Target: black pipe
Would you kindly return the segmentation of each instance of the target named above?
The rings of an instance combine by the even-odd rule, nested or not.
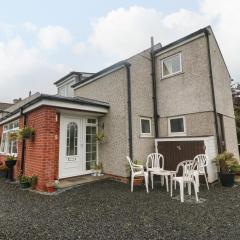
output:
[[[22,140],[22,145],[21,160],[21,173],[23,176],[24,172],[25,158],[25,153],[26,143],[24,137]],[[23,114],[23,110],[21,107],[20,112],[20,116],[23,116],[23,124],[25,128],[27,120],[26,118],[26,114]]]
[[[209,34],[210,34],[208,30],[206,28],[205,33],[205,34],[207,42],[208,61],[209,69],[209,75],[211,87],[212,97],[213,108],[214,114],[215,127],[216,131],[217,143],[218,149],[218,153],[220,153],[222,152],[222,148],[219,135],[218,117],[217,114],[216,103],[215,94],[214,83],[212,69],[211,53],[210,51]]]
[[[132,160],[133,158],[133,152],[132,135],[132,110],[131,93],[131,79],[130,68],[131,64],[127,63],[124,63],[125,67],[126,67],[127,75],[127,92],[128,114],[128,130],[129,136],[128,140],[129,144],[129,156]]]
[[[154,118],[155,134],[155,138],[159,138],[158,121],[158,113],[157,96],[156,79],[156,67],[155,62],[154,45],[153,38],[151,38],[151,65],[152,71],[151,76],[152,74],[152,80],[153,98],[153,102]]]

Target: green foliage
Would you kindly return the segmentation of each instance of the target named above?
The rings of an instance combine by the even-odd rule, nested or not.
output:
[[[24,128],[20,129],[19,129],[18,133],[19,139],[29,139],[33,138],[35,134],[35,130],[33,128],[25,126]]]
[[[27,176],[23,175],[21,175],[17,178],[19,178],[20,183],[28,183],[26,182],[31,183],[31,178]]]
[[[216,158],[215,157],[214,162],[220,167],[220,171],[224,173],[226,173],[233,172],[234,170],[239,164],[238,160],[235,158],[233,153],[230,153],[225,151],[221,154],[218,154]]]
[[[96,133],[96,141],[100,143],[104,143],[106,138],[103,131]]]
[[[7,156],[5,161],[9,161],[16,160],[16,157],[12,155],[8,155],[10,156]]]

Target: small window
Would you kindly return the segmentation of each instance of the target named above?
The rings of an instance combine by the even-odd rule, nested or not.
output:
[[[169,126],[169,135],[172,136],[182,135],[186,135],[185,122],[185,118],[183,117],[177,117],[175,118],[169,118],[168,124]]]
[[[140,118],[140,124],[141,136],[150,136],[152,135],[151,130],[151,118]]]
[[[178,73],[180,73],[182,72],[181,55],[179,52],[178,54],[169,57],[162,60],[162,78],[168,77]]]

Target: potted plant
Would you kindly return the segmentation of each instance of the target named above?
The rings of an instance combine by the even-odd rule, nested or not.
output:
[[[13,177],[13,169],[17,161],[15,156],[11,155],[7,156],[7,157],[5,161],[6,167],[7,165],[8,171],[7,169],[8,179],[9,181],[13,181],[14,180]]]
[[[219,177],[222,185],[226,187],[232,187],[234,184],[234,176],[235,178],[234,165],[235,167],[238,163],[238,161],[235,157],[234,159],[234,154],[227,152],[223,152],[223,153],[218,155],[214,160],[219,168]]]
[[[97,176],[101,176],[103,167],[102,168],[102,163],[101,162],[95,165],[95,171]]]
[[[7,176],[7,171],[8,169],[6,165],[2,162],[0,162],[0,177],[2,177],[6,178]]]
[[[25,127],[21,129],[18,131],[19,139],[33,139],[35,135],[35,130],[33,128],[26,126]]]
[[[19,177],[20,187],[23,189],[29,188],[31,185],[31,178],[24,175],[20,175]]]
[[[106,140],[106,138],[103,131],[96,133],[96,141],[101,144],[105,142]]]
[[[38,181],[38,177],[35,175],[34,174],[31,178],[31,187],[32,189],[36,189],[36,186]]]
[[[51,193],[55,191],[55,182],[53,181],[48,181],[46,184],[47,192]]]
[[[136,186],[140,186],[142,185],[144,181],[144,177],[140,176],[141,177],[135,177],[134,180],[133,185]],[[129,164],[126,164],[126,171],[129,177],[130,175],[131,177],[131,170]],[[134,160],[133,163],[139,165],[143,165],[143,162],[140,160]],[[129,181],[131,181],[130,178]]]

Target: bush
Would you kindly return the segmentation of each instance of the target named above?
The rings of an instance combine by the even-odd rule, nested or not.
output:
[[[216,158],[214,160],[216,163],[220,168],[220,172],[225,173],[229,173],[234,171],[234,169],[238,168],[239,164],[238,160],[235,158],[233,153],[230,153],[225,151],[225,152],[221,153],[223,154],[218,154]]]

